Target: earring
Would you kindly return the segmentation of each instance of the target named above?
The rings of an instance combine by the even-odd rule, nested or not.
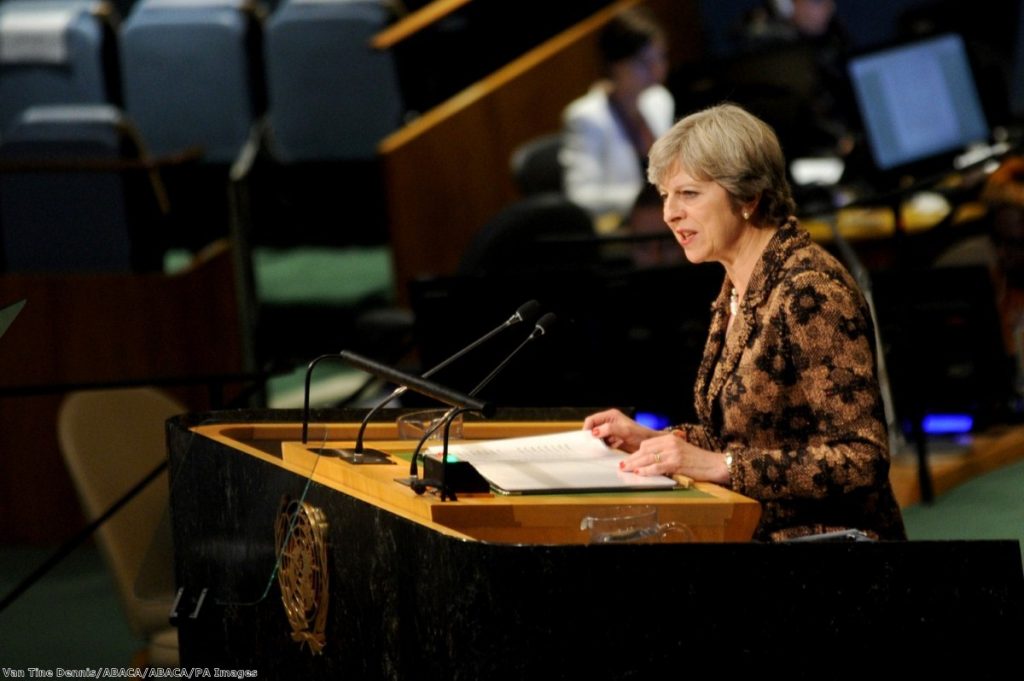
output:
[[[742,216],[745,221],[750,219],[750,212],[748,211],[742,211]]]

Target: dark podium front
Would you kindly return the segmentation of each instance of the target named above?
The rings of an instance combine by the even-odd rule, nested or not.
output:
[[[794,543],[769,546],[749,541],[759,513],[755,502],[712,485],[669,492],[511,497],[469,494],[447,503],[430,494],[419,496],[393,479],[408,475],[407,443],[395,440],[393,420],[370,424],[367,443],[393,453],[395,463],[359,466],[313,454],[317,447],[351,445],[361,412],[316,412],[308,446],[301,445],[301,416],[294,412],[246,411],[186,415],[168,422],[175,571],[179,597],[175,611],[183,668],[249,670],[266,679],[640,679],[682,677],[708,667],[782,672],[789,677],[835,678],[885,668],[891,655],[920,669],[940,669],[954,660],[970,662],[977,676],[1018,661],[1016,647],[1024,630],[1024,575],[1017,541]],[[696,543],[589,544],[578,522],[593,507],[628,503],[656,504],[660,517],[688,524]],[[466,438],[490,438],[579,427],[578,420],[466,423]]]

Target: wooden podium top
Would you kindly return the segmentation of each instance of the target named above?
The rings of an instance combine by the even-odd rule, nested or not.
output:
[[[677,522],[688,526],[697,542],[749,542],[760,517],[759,503],[712,483],[697,483],[693,488],[663,491],[534,495],[459,494],[458,501],[441,501],[439,496],[430,492],[421,495],[396,480],[409,476],[409,456],[416,442],[397,439],[395,423],[370,423],[363,439],[368,446],[390,453],[394,464],[352,464],[341,459],[316,455],[316,449],[352,447],[359,428],[359,423],[311,424],[306,445],[301,442],[301,423],[222,423],[193,426],[192,431],[343,493],[448,535],[474,541],[539,544],[586,544],[590,536],[581,527],[581,520],[598,508],[627,504],[648,504],[657,507],[659,523]],[[578,421],[490,421],[464,423],[465,440],[482,440],[566,431],[582,426]]]

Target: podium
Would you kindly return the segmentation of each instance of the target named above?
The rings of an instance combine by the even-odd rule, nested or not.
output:
[[[918,670],[958,659],[988,663],[1011,656],[1024,625],[1024,573],[1017,541],[881,542],[759,544],[750,540],[760,512],[756,502],[714,485],[699,483],[692,490],[564,495],[460,495],[458,502],[416,492],[394,480],[408,475],[407,443],[395,439],[394,414],[386,410],[367,428],[367,443],[393,454],[394,464],[357,465],[313,453],[322,446],[351,446],[364,411],[314,410],[306,446],[301,443],[301,414],[293,411],[254,410],[183,415],[167,422],[177,598],[173,613],[184,667],[256,671],[259,678],[354,679],[650,679],[720,663],[731,670],[783,665],[791,673],[833,677],[829,670],[876,669],[888,655],[911,656]],[[579,520],[597,506],[627,503],[656,504],[660,520],[689,524],[695,543],[588,544]],[[504,420],[466,421],[465,439],[515,436],[580,427],[579,414],[555,409]]]

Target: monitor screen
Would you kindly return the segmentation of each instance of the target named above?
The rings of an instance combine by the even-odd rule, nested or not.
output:
[[[876,51],[851,58],[848,65],[851,82],[864,125],[864,130],[874,163],[880,171],[890,171],[963,151],[971,144],[988,141],[990,132],[962,38],[955,34],[946,34]]]
[[[1009,73],[1010,77],[1009,94],[1011,114],[1017,121],[1024,120],[1024,6],[1020,6],[1016,22],[1014,46],[1012,52],[1012,62]]]

